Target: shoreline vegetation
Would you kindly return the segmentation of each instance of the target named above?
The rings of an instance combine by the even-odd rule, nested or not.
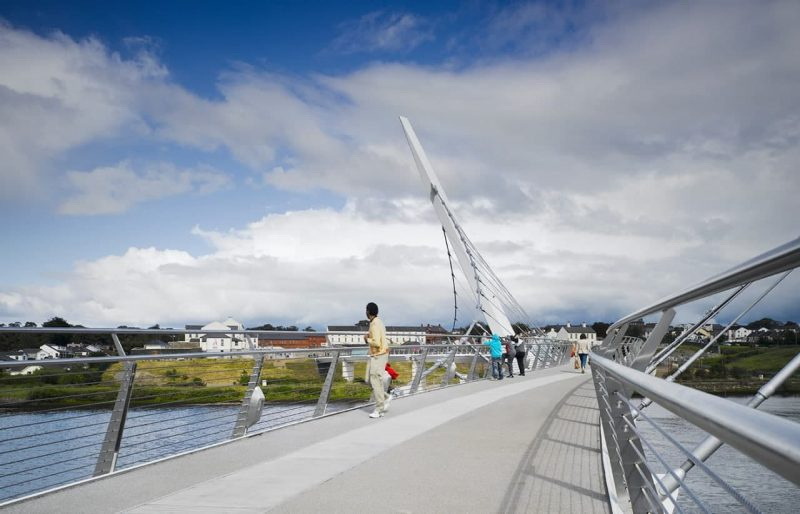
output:
[[[175,361],[141,361],[137,365],[130,407],[173,407],[205,405],[239,405],[243,400],[253,367],[252,358],[221,358],[191,359]],[[76,369],[60,369],[46,368],[27,376],[0,374],[0,411],[39,411],[57,408],[78,408],[111,409],[115,402],[124,371],[120,362],[109,365],[93,365]],[[266,360],[257,382],[265,396],[265,403],[277,405],[287,404],[316,403],[322,388],[327,370],[319,368],[314,360],[276,360]],[[354,363],[354,382],[347,382],[342,376],[340,363],[336,372],[328,402],[351,403],[368,401],[372,390],[364,380],[366,363]],[[399,362],[392,365],[400,376],[394,381],[395,387],[411,383],[411,362]],[[427,377],[429,385],[441,382],[444,370],[436,370]],[[459,364],[459,372],[466,372],[467,368]]]
[[[732,396],[753,395],[800,351],[800,345],[774,346],[731,345],[718,347],[706,353],[686,371],[676,379],[676,383],[689,386],[702,391],[721,396]],[[656,375],[661,378],[668,376],[701,347],[696,344],[684,344],[657,369]],[[800,395],[800,376],[792,376],[774,393],[779,396],[789,396]]]
[[[130,407],[220,405],[239,405],[243,399],[253,366],[253,359],[236,357],[176,360],[170,361],[141,361],[137,365]],[[7,411],[38,411],[59,408],[90,408],[109,409],[113,407],[124,371],[120,363],[109,365],[94,365],[78,368],[44,369],[29,375],[0,374],[0,409]],[[715,352],[706,354],[679,378],[677,382],[710,393],[722,396],[752,395],[800,350],[799,345],[773,347],[723,346]],[[265,395],[266,404],[315,403],[319,396],[327,371],[313,360],[276,360],[265,360],[258,382]],[[353,383],[342,378],[340,362],[328,401],[342,403],[368,401],[371,390],[364,380],[366,363],[355,363]],[[700,347],[687,344],[682,347],[657,370],[657,377],[666,377]],[[397,362],[392,364],[399,374],[393,385],[400,386],[411,383],[411,363]],[[800,377],[793,377],[777,390],[776,395],[800,395]],[[444,370],[438,369],[428,376],[427,381],[430,385],[441,383]],[[466,373],[469,366],[459,365],[459,372]]]

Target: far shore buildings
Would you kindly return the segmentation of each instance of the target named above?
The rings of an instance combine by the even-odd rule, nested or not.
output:
[[[258,346],[261,348],[278,348],[287,349],[310,348],[317,348],[325,346],[327,337],[323,334],[295,333],[277,332],[273,334],[270,333],[266,334],[263,333],[258,336]]]
[[[448,333],[444,328],[438,325],[428,325],[414,326],[396,326],[390,325],[386,326],[387,337],[392,345],[422,345],[432,343],[443,343],[447,341],[443,336]],[[330,325],[326,327],[327,335],[326,346],[339,346],[366,345],[364,338],[369,328],[369,321],[362,320],[353,325]]]
[[[185,342],[190,343],[198,343],[202,352],[228,352],[254,349],[258,347],[258,338],[247,334],[237,333],[226,334],[224,333],[214,333],[211,331],[241,331],[245,330],[243,324],[229,316],[224,322],[214,321],[205,325],[186,325],[185,329],[192,332],[185,334]]]

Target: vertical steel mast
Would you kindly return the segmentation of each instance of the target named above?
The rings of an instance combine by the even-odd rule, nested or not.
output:
[[[486,322],[493,332],[501,336],[514,335],[511,323],[502,305],[502,299],[497,297],[491,288],[484,287],[481,268],[486,266],[485,261],[477,252],[464,233],[449,207],[446,195],[408,119],[404,117],[399,118],[423,183],[429,190],[431,202],[444,230],[447,238],[451,243],[461,269],[477,302],[476,306],[483,314]]]

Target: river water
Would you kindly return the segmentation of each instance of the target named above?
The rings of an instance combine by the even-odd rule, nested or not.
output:
[[[109,410],[68,409],[52,412],[0,413],[0,503],[9,499],[92,477],[111,414]],[[116,467],[122,469],[168,456],[225,441],[230,439],[239,408],[231,405],[215,405],[166,408],[132,408],[128,414],[122,443]],[[316,405],[306,403],[290,405],[269,405],[264,407],[260,420],[249,431],[254,432],[311,418]],[[352,404],[328,404],[327,413],[347,408]]]
[[[764,513],[795,513],[800,511],[800,488],[751,460],[729,446],[724,445],[706,461],[707,466]],[[688,473],[686,481],[688,486],[711,512],[747,512],[744,508],[727,492],[700,469],[694,468]],[[706,437],[705,433],[655,404],[644,411],[646,415],[686,448],[691,450]],[[672,468],[680,466],[686,459],[685,455],[656,431],[647,421],[639,420],[637,426],[656,450]],[[759,410],[800,422],[800,397],[772,397],[760,406]],[[678,505],[687,512],[703,512],[683,490],[678,497]],[[657,473],[665,473],[663,465],[644,447],[652,470]],[[748,398],[728,398],[744,405]]]
[[[110,415],[110,411],[64,410],[55,412],[0,413],[0,502],[92,476]],[[121,469],[229,439],[238,411],[238,406],[194,406],[175,408],[133,408],[129,413],[117,467]],[[797,512],[800,504],[800,489],[727,446],[723,446],[706,464],[764,512],[779,513]],[[713,512],[734,512],[742,510],[737,502],[699,469],[693,469],[688,476],[688,484]],[[691,449],[704,438],[704,433],[654,404],[645,413],[682,444]],[[251,430],[256,431],[310,418],[314,409],[314,404],[265,406],[261,419]],[[673,468],[683,463],[683,454],[663,438],[644,420],[637,423],[651,443]],[[759,409],[800,422],[800,397],[775,397],[764,403]],[[701,512],[683,492],[679,497],[679,504],[688,512]],[[663,470],[660,463],[647,452],[653,471]],[[347,408],[350,404],[328,406],[328,413]],[[746,399],[733,399],[744,404]]]

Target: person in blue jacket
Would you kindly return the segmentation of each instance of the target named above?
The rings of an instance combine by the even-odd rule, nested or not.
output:
[[[492,373],[493,379],[499,380],[503,379],[502,361],[503,351],[501,340],[498,334],[492,334],[492,336],[489,340],[485,340],[482,344],[489,346],[490,350],[492,369]]]

